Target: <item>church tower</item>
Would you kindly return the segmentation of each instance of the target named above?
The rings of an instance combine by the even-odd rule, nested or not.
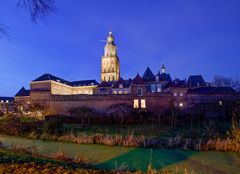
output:
[[[117,48],[114,42],[114,38],[111,31],[110,33],[109,31],[109,35],[107,39],[107,42],[104,49],[104,55],[102,56],[101,67],[101,82],[104,81],[118,81],[120,77],[120,64],[119,59],[117,55]]]

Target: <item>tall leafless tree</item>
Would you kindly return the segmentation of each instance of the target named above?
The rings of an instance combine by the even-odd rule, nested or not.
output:
[[[18,7],[27,10],[30,14],[31,19],[33,23],[37,23],[38,20],[43,20],[47,17],[51,15],[56,12],[55,1],[53,0],[16,0],[17,6]],[[0,23],[0,38],[2,38],[8,36],[8,34],[7,27],[2,23]]]
[[[240,77],[230,78],[231,77],[219,76],[215,76],[213,79],[212,83],[214,86],[221,87],[231,87],[236,90],[239,91],[240,91]]]
[[[125,103],[116,103],[118,104],[113,104],[107,109],[109,109],[109,113],[110,113],[120,116],[121,118],[120,124],[123,124],[125,121],[126,116],[129,114],[132,109],[132,106],[129,105]]]

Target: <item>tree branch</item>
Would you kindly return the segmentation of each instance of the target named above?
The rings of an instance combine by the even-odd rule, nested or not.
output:
[[[37,20],[43,20],[47,17],[51,15],[56,12],[55,3],[55,1],[53,0],[18,0],[17,6],[25,9],[29,11],[31,18],[31,20],[35,23],[37,23]]]
[[[8,27],[1,23],[0,24],[0,39],[4,39],[2,38],[7,37],[9,36],[8,31]]]

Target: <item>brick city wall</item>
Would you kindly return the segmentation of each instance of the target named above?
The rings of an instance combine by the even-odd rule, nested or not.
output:
[[[72,108],[84,106],[92,108],[99,112],[106,112],[111,105],[114,104],[125,103],[129,105],[133,106],[133,104],[134,100],[138,99],[140,104],[140,99],[145,99],[147,109],[153,111],[162,111],[169,107],[170,102],[170,98],[171,98],[168,93],[164,94],[159,94],[143,96],[122,95],[45,95],[39,94],[35,92],[35,94],[31,94],[31,102],[36,103],[43,104],[48,107],[49,114],[68,114],[68,110]],[[42,97],[46,96],[46,98]]]

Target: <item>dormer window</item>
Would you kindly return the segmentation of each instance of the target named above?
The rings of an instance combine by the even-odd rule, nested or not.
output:
[[[123,84],[119,84],[119,88],[123,88]]]
[[[57,81],[58,82],[60,83],[60,80],[58,78]]]

